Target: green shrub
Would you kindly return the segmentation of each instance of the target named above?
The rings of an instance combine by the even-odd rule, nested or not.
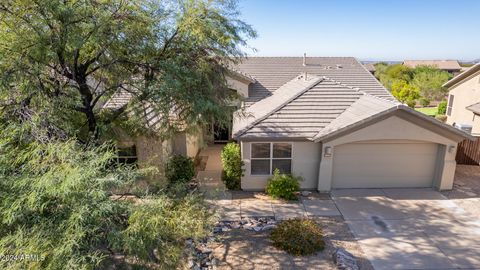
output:
[[[307,219],[296,218],[294,219],[284,221],[277,226],[272,232],[270,236],[274,246],[296,256],[313,254],[324,249],[325,245],[321,228],[319,226],[315,221]]]
[[[445,115],[446,113],[447,105],[447,101],[445,100],[441,102],[440,102],[438,106],[438,114],[441,115]]]
[[[194,163],[192,158],[179,155],[175,155],[170,158],[165,167],[165,171],[166,177],[170,184],[180,183],[184,183],[188,182],[193,178],[195,174]]]
[[[242,165],[243,167],[243,162],[241,158],[241,153],[239,144],[233,142],[228,144],[222,149],[221,158],[222,162],[223,170],[222,178],[225,184],[228,189],[240,189],[240,183],[243,172]]]
[[[424,97],[420,98],[420,104],[424,107],[426,107],[430,105],[430,100],[427,98]]]
[[[162,196],[146,201],[142,204],[135,207],[128,220],[128,228],[123,231],[124,243],[124,249],[127,253],[145,261],[153,261],[158,263],[165,269],[175,269],[182,258],[186,239],[190,238],[194,240],[198,240],[209,235],[211,228],[215,221],[214,217],[204,202],[201,198],[193,195],[189,195],[180,199],[173,199],[166,196]]]
[[[447,118],[447,116],[445,115],[436,115],[435,118],[440,121],[444,123],[446,122]]]
[[[268,181],[266,189],[267,194],[268,194],[274,198],[279,198],[289,200],[296,200],[297,198],[295,193],[299,190],[300,186],[300,178],[285,174],[280,174],[279,170],[276,169],[273,176]]]

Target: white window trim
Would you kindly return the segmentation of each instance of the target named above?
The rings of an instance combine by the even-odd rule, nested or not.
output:
[[[273,165],[273,160],[291,160],[290,167],[290,172],[293,173],[293,159],[294,147],[292,142],[280,141],[276,141],[274,142],[251,142],[250,145],[250,161],[257,160],[269,160],[269,174],[252,174],[252,169],[250,163],[250,175],[253,176],[271,176],[273,175],[272,171]],[[273,158],[273,144],[281,144],[279,143],[289,144],[291,147],[291,157],[289,158]],[[270,144],[270,157],[268,158],[253,158],[252,156],[252,152],[253,144],[266,144],[266,143]]]

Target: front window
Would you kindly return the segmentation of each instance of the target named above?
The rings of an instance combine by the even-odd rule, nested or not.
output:
[[[135,145],[134,145],[130,147],[117,147],[117,162],[123,164],[135,164],[137,161],[137,154]]]
[[[271,175],[275,169],[279,169],[280,173],[291,174],[292,160],[292,145],[289,143],[251,143],[251,175]]]
[[[449,95],[449,98],[447,106],[447,113],[446,111],[447,116],[451,116],[452,108],[453,110],[454,95]]]

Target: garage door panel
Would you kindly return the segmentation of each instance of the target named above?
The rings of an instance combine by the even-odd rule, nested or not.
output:
[[[432,186],[435,168],[437,149],[437,145],[430,143],[353,143],[335,147],[334,155],[333,176],[332,188],[377,188],[400,187],[428,187]]]

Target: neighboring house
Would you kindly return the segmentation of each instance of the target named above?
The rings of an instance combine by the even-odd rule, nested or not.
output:
[[[305,59],[292,57],[251,57],[238,66],[239,70],[256,80],[249,84],[249,94],[245,101],[245,107],[235,115],[232,138],[240,142],[245,171],[241,181],[241,188],[247,190],[263,190],[268,179],[276,168],[285,173],[291,173],[302,177],[301,189],[329,191],[333,188],[371,188],[434,187],[440,190],[447,190],[452,188],[456,165],[455,158],[457,143],[471,137],[461,131],[415,111],[395,100],[387,90],[354,58],[321,58],[314,57]]]
[[[465,129],[471,129],[471,134],[475,136],[480,136],[480,63],[473,66],[469,69],[444,84],[444,87],[448,88],[449,92],[447,110],[447,123]]]
[[[376,69],[374,63],[362,63],[367,70],[372,74],[375,74]]]
[[[403,65],[413,68],[417,67],[418,66],[433,66],[441,70],[443,70],[455,75],[459,74],[462,70],[462,68],[458,62],[457,60],[404,60]]]
[[[232,128],[222,129],[213,124],[194,133],[183,133],[168,141],[148,143],[148,139],[118,136],[121,145],[135,146],[139,157],[145,160],[157,156],[157,164],[162,163],[172,152],[192,156],[196,155],[199,149],[209,143],[236,140],[241,144],[241,152],[245,170],[241,182],[242,190],[262,190],[275,169],[303,177],[301,189],[328,191],[335,188],[435,187],[440,190],[451,190],[456,166],[455,158],[457,143],[471,137],[464,132],[419,113],[400,103],[355,58],[346,57],[251,57],[234,67],[227,80],[231,88],[243,96],[240,109],[235,113]],[[129,98],[118,95],[109,101],[112,107],[127,103]]]

